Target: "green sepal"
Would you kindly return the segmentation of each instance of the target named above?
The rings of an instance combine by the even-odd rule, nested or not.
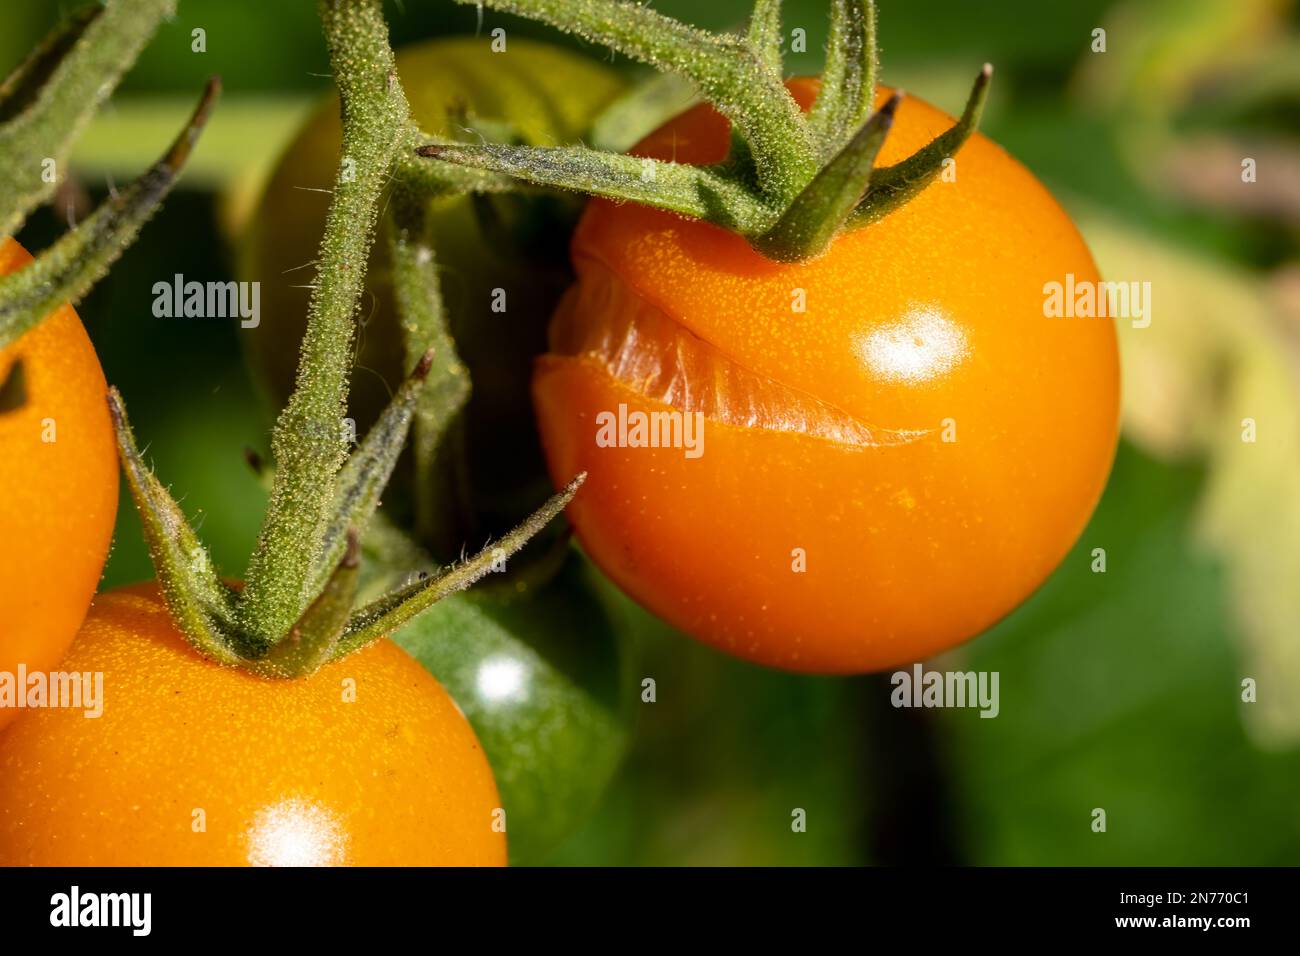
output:
[[[497,542],[486,546],[473,557],[449,568],[442,573],[415,581],[368,605],[353,615],[343,639],[339,643],[335,657],[340,657],[394,631],[415,616],[447,596],[467,588],[492,571],[499,561],[506,559],[517,552],[563,510],[587,476],[585,472],[578,475],[523,522]]]
[[[687,80],[673,73],[653,73],[616,99],[593,121],[590,131],[590,143],[598,150],[624,153],[665,122],[699,102],[699,96]]]
[[[174,185],[220,91],[220,82],[215,78],[209,82],[191,118],[164,156],[128,187],[103,203],[92,215],[64,235],[26,267],[0,279],[0,348],[13,342],[61,304],[77,302],[122,254]]]
[[[992,66],[986,63],[977,76],[962,115],[952,127],[906,159],[892,166],[875,170],[866,193],[849,223],[853,229],[879,220],[908,201],[928,185],[942,170],[944,161],[953,155],[977,129],[984,108],[992,74]]]
[[[395,160],[399,179],[404,186],[421,194],[425,199],[481,193],[514,192],[521,188],[520,182],[508,176],[481,169],[451,164],[430,164],[422,161],[416,153],[423,147],[452,141],[413,130],[408,137],[407,148],[400,150]]]
[[[792,262],[806,260],[822,253],[854,212],[873,174],[873,164],[889,130],[902,95],[897,91],[863,126],[838,155],[831,160],[795,200],[770,230],[751,241],[755,249],[772,259]]]
[[[120,460],[143,527],[145,540],[167,605],[181,632],[199,652],[223,664],[240,664],[248,648],[235,647],[233,623],[235,593],[221,581],[207,552],[190,526],[182,510],[141,458],[121,397],[115,388],[109,388],[108,405],[115,433]]]
[[[407,361],[418,355],[430,356],[429,376],[416,401],[412,430],[415,522],[419,538],[441,552],[453,553],[461,539],[458,518],[468,501],[461,448],[460,414],[471,396],[470,376],[456,351],[442,297],[435,251],[428,235],[428,203],[404,185],[395,190],[391,204],[390,254],[394,297]]]
[[[809,125],[821,158],[827,159],[835,155],[871,115],[874,104],[877,71],[877,47],[874,3],[869,0],[833,0],[826,61],[818,94],[809,113]]]
[[[0,128],[0,235],[13,235],[29,211],[53,195],[73,141],[101,104],[106,100],[162,20],[174,14],[175,0],[109,0],[95,17],[84,13],[46,40],[44,55],[19,67],[19,76],[4,85],[11,105],[22,108]],[[40,71],[49,75],[37,92],[30,85]],[[42,176],[47,158],[55,161],[55,177]],[[62,50],[64,54],[52,69],[49,58]]]
[[[833,0],[826,68],[815,100],[806,118],[781,82],[779,1],[757,1],[746,37],[707,33],[660,14],[642,4],[612,0],[461,0],[542,21],[629,55],[688,82],[731,123],[731,146],[725,161],[709,168],[651,161],[580,147],[533,149],[505,145],[433,143],[418,148],[418,154],[489,173],[510,175],[529,183],[649,206],[709,222],[745,237],[757,251],[777,261],[802,261],[821,252],[841,228],[857,228],[879,219],[917,194],[942,171],[945,162],[978,127],[992,71],[987,64],[977,79],[962,116],[953,127],[901,163],[869,172],[861,157],[879,150],[872,119],[879,71],[874,0]],[[634,137],[620,132],[628,118],[614,110],[603,146],[626,150]],[[858,203],[847,217],[843,208],[852,196]]]
[[[571,190],[619,201],[630,201],[694,218],[704,219],[745,235],[766,227],[771,222],[772,211],[753,195],[747,186],[727,175],[724,167],[702,167],[601,151],[579,146],[555,147],[529,147],[487,143],[475,145],[446,143],[425,145],[416,151],[420,155],[464,166],[506,174],[533,184]]]

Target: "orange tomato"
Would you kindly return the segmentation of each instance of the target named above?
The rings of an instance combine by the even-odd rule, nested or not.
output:
[[[551,351],[536,366],[534,396],[552,477],[590,474],[568,513],[588,553],[625,591],[682,630],[742,658],[803,672],[862,672],[923,658],[981,632],[1019,603],[1054,569],[1080,534],[1103,488],[1118,439],[1118,355],[1110,318],[1046,318],[1044,283],[1099,280],[1089,252],[1067,215],[1033,176],[993,142],[976,134],[955,154],[955,182],[937,181],[879,223],[841,235],[823,257],[794,265],[768,261],[724,229],[631,204],[591,201],[571,247],[579,278],[552,320]],[[706,106],[674,119],[637,148],[642,155],[706,165],[723,159],[729,139],[726,121]],[[951,126],[952,118],[914,97],[902,103],[877,163],[893,165]],[[702,447],[638,447],[637,414],[674,413],[703,416]],[[790,84],[806,109],[816,89],[815,80]],[[690,432],[661,436],[683,445]]]
[[[103,674],[102,716],[88,719],[81,709],[33,709],[0,739],[0,865],[500,865],[506,862],[506,840],[496,812],[500,805],[491,770],[468,722],[436,680],[395,645],[385,639],[297,681],[272,681],[204,660],[178,634],[154,584],[99,596],[62,667],[66,672]]]
[[[5,379],[16,360],[22,358],[27,398],[23,407],[0,414],[0,672],[16,676],[20,663],[31,672],[55,666],[77,632],[97,587],[110,544],[117,505],[118,467],[112,428],[106,404],[107,384],[90,341],[75,311],[65,304],[12,344],[0,350],[0,381]],[[0,276],[18,271],[33,258],[13,239],[0,239]],[[0,728],[11,722],[16,712],[0,703]]]

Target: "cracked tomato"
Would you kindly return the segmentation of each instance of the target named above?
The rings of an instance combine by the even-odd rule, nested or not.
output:
[[[840,235],[821,257],[792,265],[766,260],[736,234],[631,203],[590,202],[572,242],[577,279],[551,323],[551,352],[537,363],[533,393],[553,480],[589,473],[567,512],[588,554],[630,595],[679,628],[739,657],[792,670],[847,673],[884,668],[935,654],[980,632],[1016,606],[1054,569],[1081,532],[1104,486],[1118,437],[1118,354],[1111,318],[1050,318],[1044,309],[1047,283],[1096,283],[1098,273],[1078,230],[1044,187],[1000,147],[977,133],[957,152],[952,172],[877,223]],[[723,159],[729,142],[726,120],[705,105],[681,115],[644,141],[636,153],[705,165]],[[895,164],[949,128],[954,120],[917,98],[906,98],[876,162]],[[791,90],[807,106],[815,81],[795,80]]]

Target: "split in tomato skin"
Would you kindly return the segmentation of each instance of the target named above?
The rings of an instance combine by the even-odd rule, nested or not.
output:
[[[16,674],[20,663],[29,671],[44,671],[56,665],[77,632],[99,582],[110,545],[117,506],[118,462],[106,401],[107,385],[93,347],[75,311],[65,304],[0,352],[0,382],[21,359],[26,397],[21,407],[0,412],[0,673]],[[0,244],[0,276],[18,271],[33,259],[14,239],[1,239]],[[15,719],[16,710],[0,705],[0,729]]]
[[[204,660],[177,632],[154,584],[100,595],[62,667],[68,672],[103,674],[102,716],[90,719],[79,709],[30,710],[0,738],[0,865],[154,866],[309,865],[504,865],[506,844],[492,772],[468,722],[438,682],[393,643],[383,639],[300,680],[271,680]]]
[[[591,201],[571,245],[579,281],[561,304],[551,328],[551,352],[536,363],[534,398],[552,479],[589,472],[568,513],[588,554],[623,590],[677,627],[739,657],[800,672],[849,673],[882,669],[935,654],[981,632],[1020,603],[1057,565],[1080,534],[1104,486],[1117,441],[1119,376],[1116,337],[1110,318],[1045,318],[1045,283],[1099,280],[1085,244],[1060,206],[1028,172],[992,142],[976,133],[955,155],[955,182],[938,181],[876,224],[844,234],[818,259],[798,264],[772,263],[724,229],[631,204]],[[625,413],[704,412],[704,441],[697,458],[678,447],[601,447],[598,428],[622,406]],[[650,136],[635,152],[700,164],[720,161],[727,147],[727,123],[708,107],[697,107]],[[916,98],[906,98],[877,163],[896,163],[950,127],[952,119]],[[816,81],[795,80],[791,89],[806,108]]]

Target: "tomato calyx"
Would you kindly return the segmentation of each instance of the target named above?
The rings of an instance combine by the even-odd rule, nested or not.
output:
[[[841,230],[867,226],[905,203],[938,176],[947,160],[978,127],[993,70],[985,63],[976,79],[961,117],[951,128],[906,159],[887,168],[873,165],[903,93],[897,91],[874,113],[877,69],[874,3],[869,0],[834,0],[826,65],[816,97],[805,114],[782,80],[778,0],[757,0],[746,37],[702,32],[641,5],[608,0],[485,0],[487,6],[545,22],[684,78],[730,122],[734,134],[730,154],[715,165],[694,165],[627,155],[580,146],[530,147],[496,143],[425,143],[415,154],[486,174],[507,175],[529,183],[641,204],[719,225],[746,238],[756,251],[775,261],[799,262],[821,255]]]
[[[196,649],[213,660],[271,678],[294,678],[308,675],[326,663],[349,654],[396,629],[444,597],[470,586],[518,551],[563,509],[586,477],[579,475],[518,527],[471,558],[433,575],[425,575],[357,608],[360,573],[360,527],[365,527],[378,505],[378,497],[402,449],[418,391],[433,359],[429,353],[337,476],[334,511],[322,529],[317,547],[312,595],[283,634],[269,639],[242,624],[246,591],[221,579],[203,546],[178,505],[141,458],[119,394],[111,388],[109,401],[124,471],[144,527],[147,543],[167,604],[181,632]]]
[[[514,188],[512,181],[495,175],[412,162],[412,144],[422,139],[397,74],[380,0],[320,5],[321,18],[340,95],[343,132],[342,154],[320,249],[295,389],[273,428],[269,505],[241,588],[224,582],[177,502],[142,460],[120,395],[111,388],[108,397],[121,462],[143,525],[151,559],[173,621],[192,646],[213,660],[271,678],[299,678],[390,633],[438,601],[473,584],[519,550],[564,508],[586,476],[581,473],[512,531],[474,556],[362,602],[359,547],[416,419],[424,420],[436,446],[467,392],[441,307],[432,248],[421,213],[430,197],[451,192]],[[353,424],[346,414],[358,306],[384,195],[391,199],[394,275],[410,372],[361,442],[351,449]]]

